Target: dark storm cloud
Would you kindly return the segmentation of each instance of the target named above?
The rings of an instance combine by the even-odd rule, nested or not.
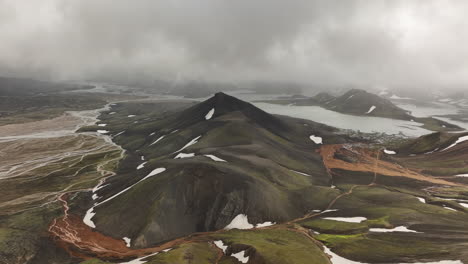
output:
[[[468,5],[460,1],[382,1],[244,0],[136,0],[130,1],[108,0],[48,0],[38,1],[14,0],[0,0],[0,71],[7,74],[61,78],[148,79],[202,78],[209,80],[285,80],[324,85],[387,86],[425,87],[429,86],[460,87],[468,83],[466,72],[468,64],[464,59],[468,53],[465,13]]]

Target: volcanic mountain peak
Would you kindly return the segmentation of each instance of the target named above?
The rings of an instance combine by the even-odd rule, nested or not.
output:
[[[248,103],[226,94],[222,92],[219,92],[215,94],[211,98],[203,102],[202,104],[207,104],[215,108],[216,108],[218,113],[236,111],[241,111],[252,106]]]
[[[315,194],[324,191],[333,195],[338,191],[333,189],[319,154],[314,151],[319,145],[308,138],[313,134],[327,142],[334,140],[330,128],[302,120],[268,114],[253,105],[223,93],[218,93],[207,100],[180,111],[167,114],[161,113],[153,108],[147,108],[148,114],[140,117],[140,122],[134,123],[133,119],[124,127],[114,115],[107,115],[111,135],[119,131],[127,131],[114,138],[116,143],[123,146],[127,152],[120,164],[116,176],[106,180],[107,187],[94,193],[99,198],[93,199],[92,195],[88,196],[89,207],[113,197],[113,199],[94,207],[92,220],[96,230],[118,237],[132,238],[132,245],[143,247],[196,232],[224,229],[239,214],[248,215],[249,223],[282,222],[301,216],[315,208],[323,208],[325,202]],[[156,168],[166,168],[165,172],[153,177],[149,177]],[[119,123],[119,128],[115,129],[113,123]]]
[[[352,89],[338,97],[324,101],[324,99],[328,97],[322,94],[317,100],[322,103],[325,108],[336,111],[348,114],[365,115],[385,117],[407,120],[414,119],[406,111],[398,107],[388,100],[379,96],[360,89]]]
[[[180,114],[182,118],[187,118],[193,121],[199,121],[198,119],[202,118],[207,120],[216,118],[223,115],[235,112],[240,112],[248,119],[257,124],[268,129],[277,130],[285,130],[287,127],[280,119],[262,110],[251,104],[221,92],[219,92],[207,100],[187,109]],[[194,118],[195,115],[201,118]]]
[[[346,101],[344,102],[350,101],[352,103],[358,102],[364,104],[366,108],[368,105],[373,104],[377,106],[375,107],[382,106],[386,106],[395,107],[392,102],[375,94],[370,93],[364,90],[358,89],[352,89],[347,92],[341,96],[336,99],[339,101]]]

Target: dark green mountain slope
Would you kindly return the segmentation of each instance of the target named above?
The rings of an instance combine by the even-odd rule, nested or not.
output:
[[[96,207],[97,215],[93,218],[98,230],[114,236],[131,237],[138,248],[195,232],[223,229],[238,214],[246,214],[252,224],[268,221],[281,222],[301,216],[313,209],[323,209],[336,193],[327,174],[320,157],[315,151],[319,146],[309,139],[309,135],[324,136],[324,142],[344,142],[332,133],[334,129],[308,121],[273,116],[247,103],[219,92],[207,101],[162,117],[130,117],[132,124],[123,124],[117,120],[115,125],[110,116],[108,121],[113,135],[124,129],[124,132],[113,139],[128,150],[126,159],[122,162],[118,175],[107,180],[108,186],[97,192],[100,197],[97,202],[102,201],[137,182],[156,168],[166,168],[165,172],[144,181],[110,201]],[[175,159],[182,152],[187,158]],[[207,114],[214,109],[211,119],[207,119]],[[205,155],[209,155],[225,161],[217,161]],[[136,167],[146,161],[142,169]],[[186,147],[189,142],[197,142]]]

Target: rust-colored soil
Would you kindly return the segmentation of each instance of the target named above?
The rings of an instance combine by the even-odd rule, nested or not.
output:
[[[68,214],[69,208],[64,195],[58,198],[63,203],[64,211],[64,216],[54,220],[50,226],[49,231],[59,246],[66,250],[72,256],[84,259],[95,257],[106,259],[125,259],[141,257],[184,243],[190,242],[183,238],[173,240],[155,247],[140,249],[136,249],[128,248],[123,240],[104,235],[95,231],[91,228],[83,223],[81,218],[77,216]]]
[[[381,160],[375,156],[375,152],[359,147],[352,147],[349,145],[336,144],[338,145],[325,145],[321,147],[320,151],[324,164],[328,170],[337,169],[352,171],[356,171],[367,172],[389,176],[404,177],[440,185],[456,186],[460,184],[430,177],[403,167],[395,163]],[[335,154],[340,154],[352,158],[357,162],[349,162],[335,158]]]

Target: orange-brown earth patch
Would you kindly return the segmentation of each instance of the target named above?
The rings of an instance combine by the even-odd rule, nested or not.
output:
[[[389,176],[404,177],[422,181],[429,182],[440,185],[458,186],[459,184],[427,176],[415,171],[403,167],[398,164],[382,160],[375,156],[375,152],[361,147],[353,147],[350,145],[337,144],[335,145],[325,145],[321,147],[320,151],[324,164],[328,170],[337,169],[352,171],[369,172]],[[349,162],[335,158],[335,154],[341,154],[352,159],[356,162]]]
[[[62,195],[57,199],[62,202],[64,209],[64,216],[54,220],[49,227],[49,232],[60,247],[64,249],[72,256],[84,259],[96,257],[104,259],[128,259],[142,257],[184,243],[192,242],[184,238],[176,239],[154,247],[142,249],[134,249],[127,247],[123,239],[119,239],[108,236],[94,230],[90,227],[83,223],[82,219],[78,216],[69,214],[69,208],[65,196],[67,195]]]

